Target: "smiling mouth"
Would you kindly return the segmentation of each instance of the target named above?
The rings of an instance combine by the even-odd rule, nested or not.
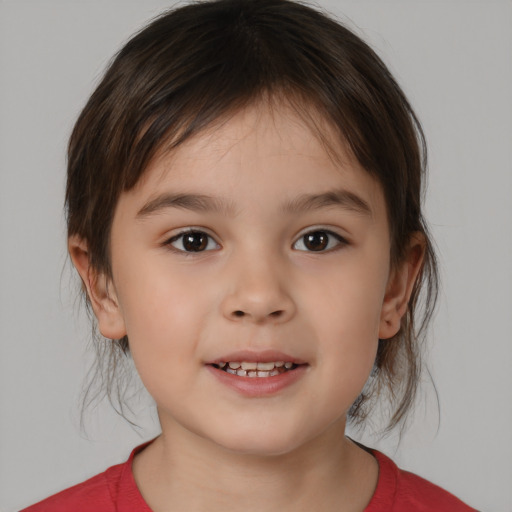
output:
[[[256,378],[266,378],[280,375],[289,371],[296,369],[299,365],[291,362],[281,361],[274,362],[221,362],[213,364],[212,366],[227,373],[241,377]]]

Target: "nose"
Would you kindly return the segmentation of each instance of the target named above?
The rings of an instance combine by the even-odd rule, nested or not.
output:
[[[227,278],[228,286],[222,304],[222,310],[225,317],[233,321],[246,321],[258,324],[269,323],[282,323],[290,320],[296,314],[296,305],[290,293],[291,283],[290,277],[276,257],[249,257],[247,258],[239,258],[230,264],[229,274]]]

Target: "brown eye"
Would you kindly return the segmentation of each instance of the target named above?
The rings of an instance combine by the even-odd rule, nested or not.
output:
[[[325,232],[318,231],[316,232],[310,233],[304,236],[304,244],[307,249],[313,251],[320,251],[324,250],[327,246],[329,241],[328,236]]]
[[[205,233],[200,231],[187,231],[172,238],[167,243],[179,251],[192,253],[195,252],[201,252],[219,248],[218,244],[214,241],[212,237]]]
[[[184,235],[183,240],[183,246],[186,251],[193,252],[198,252],[203,250],[206,248],[208,241],[208,237],[203,233],[198,232],[188,233],[188,234]]]
[[[304,234],[293,246],[294,249],[303,251],[320,252],[332,249],[339,245],[347,243],[342,237],[330,231],[322,230],[317,230]]]

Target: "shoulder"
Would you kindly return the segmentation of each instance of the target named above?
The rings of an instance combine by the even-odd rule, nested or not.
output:
[[[148,441],[134,449],[126,462],[111,467],[105,471],[79,484],[58,493],[21,511],[22,512],[68,512],[72,511],[81,512],[132,512],[136,510],[140,512],[151,512],[150,508],[145,503],[136,485],[132,471],[132,463],[134,456],[153,441]]]
[[[438,486],[414,474],[401,470],[399,471],[398,488],[399,492],[397,498],[399,498],[398,503],[402,503],[402,508],[406,507],[410,510],[412,506],[414,510],[423,511],[439,511],[462,512],[472,512],[476,509],[471,508],[449,492]]]
[[[71,510],[76,510],[82,512],[115,512],[116,509],[114,492],[122,472],[124,463],[113,467],[81,483],[64,490],[41,501],[21,511],[22,512],[68,512]]]
[[[412,473],[399,469],[390,458],[379,452],[372,449],[371,453],[376,457],[379,464],[379,481],[373,498],[365,511],[370,512],[390,511],[397,512],[409,512],[413,510],[417,512],[475,512],[475,510],[444,489]]]

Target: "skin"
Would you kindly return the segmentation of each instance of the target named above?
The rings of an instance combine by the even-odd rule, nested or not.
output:
[[[277,510],[364,510],[374,491],[379,471],[375,459],[344,436],[347,411],[360,393],[372,369],[379,339],[390,338],[397,332],[422,260],[422,241],[416,236],[402,265],[390,269],[390,239],[385,200],[380,185],[360,165],[343,145],[336,142],[337,156],[333,159],[307,126],[285,106],[270,110],[260,103],[238,113],[222,124],[194,136],[171,153],[158,155],[135,188],[121,195],[115,211],[111,234],[112,278],[98,274],[90,267],[86,243],[78,238],[69,239],[70,254],[85,284],[103,336],[115,339],[128,334],[131,352],[140,377],[157,404],[163,434],[134,459],[133,472],[142,495],[154,511]],[[240,349],[257,353],[269,349],[282,351],[307,363],[300,378],[279,392],[266,396],[247,397],[219,381],[206,364]],[[157,204],[154,200],[163,194],[207,195],[226,206],[222,210]],[[332,191],[345,191],[361,201],[307,207],[296,199]],[[191,227],[208,235],[205,251],[185,252],[180,233]],[[309,251],[303,235],[321,231],[328,244],[323,251]],[[293,211],[284,207],[295,203]]]

